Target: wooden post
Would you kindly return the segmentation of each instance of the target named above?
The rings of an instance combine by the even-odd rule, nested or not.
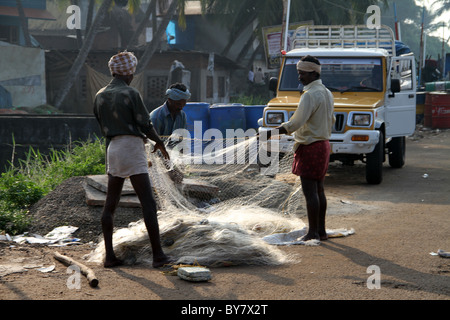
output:
[[[93,270],[88,267],[69,257],[62,255],[58,252],[54,252],[54,258],[62,263],[67,266],[74,265],[78,266],[79,267],[82,274],[86,276],[89,283],[91,287],[97,287],[99,282]]]

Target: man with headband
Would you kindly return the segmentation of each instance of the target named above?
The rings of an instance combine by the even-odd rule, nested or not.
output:
[[[308,232],[301,240],[306,241],[314,239],[321,240],[327,240],[325,225],[327,202],[324,190],[324,178],[329,165],[330,147],[329,140],[335,117],[333,116],[334,102],[333,95],[322,83],[320,78],[321,70],[320,62],[312,56],[306,56],[300,60],[297,66],[300,81],[304,86],[303,93],[296,111],[290,120],[268,133],[268,139],[271,135],[282,134],[294,134],[294,148],[295,154],[292,169],[293,174],[300,176],[303,191],[306,201],[309,226]]]
[[[191,95],[189,91],[183,83],[175,83],[170,86],[170,88],[166,91],[167,101],[161,106],[151,112],[150,116],[155,129],[160,136],[169,136],[177,129],[186,129],[186,115],[183,109],[189,99],[190,99]]]
[[[113,80],[96,94],[94,105],[94,113],[100,125],[102,133],[107,141],[107,163],[108,183],[106,199],[101,218],[106,255],[105,256],[104,267],[111,268],[123,263],[115,256],[112,239],[114,224],[114,214],[119,202],[125,178],[129,177],[135,191],[141,203],[144,220],[150,239],[153,256],[153,266],[157,268],[171,262],[164,253],[161,246],[156,203],[153,196],[148,173],[148,163],[145,148],[145,142],[147,138],[155,142],[154,152],[158,150],[167,158],[170,158],[161,139],[156,132],[150,120],[149,113],[142,100],[141,96],[137,90],[129,86],[133,79],[137,64],[137,58],[131,53],[125,51],[113,56],[108,64]]]

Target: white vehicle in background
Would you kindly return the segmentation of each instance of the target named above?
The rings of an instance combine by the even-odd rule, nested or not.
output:
[[[345,164],[352,164],[359,159],[366,164],[366,181],[371,184],[378,184],[382,182],[383,165],[387,157],[391,167],[402,168],[405,162],[405,137],[413,134],[415,130],[416,106],[416,89],[415,62],[413,54],[397,56],[394,36],[390,27],[382,26],[378,29],[369,29],[365,26],[350,26],[304,26],[297,29],[293,43],[293,50],[283,55],[279,78],[270,79],[270,89],[276,93],[276,97],[269,102],[260,121],[259,132],[261,136],[263,131],[272,129],[287,121],[297,109],[303,86],[298,80],[296,64],[303,56],[310,55],[316,57],[321,62],[322,68],[321,78],[324,85],[334,94],[334,112],[336,120],[333,128],[330,142],[332,150],[330,161],[340,161]],[[291,151],[293,146],[293,135],[280,135],[279,150],[270,150],[270,144],[261,143],[261,147],[270,152],[286,153]]]

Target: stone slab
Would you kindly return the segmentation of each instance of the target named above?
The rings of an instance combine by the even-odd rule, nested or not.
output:
[[[88,205],[93,206],[103,206],[106,200],[106,193],[99,190],[93,187],[86,182],[83,187],[84,187],[86,196],[86,201]],[[118,207],[134,208],[140,208],[141,205],[137,196],[135,195],[122,195],[119,202]]]
[[[181,279],[194,282],[200,282],[207,281],[211,280],[211,273],[209,269],[208,268],[200,267],[182,267],[177,270],[177,274]]]
[[[86,177],[86,182],[84,186],[86,194],[86,200],[88,205],[97,206],[103,206],[106,200],[106,196],[108,180],[108,175],[90,175]],[[201,198],[199,199],[213,198],[217,196],[219,192],[219,188],[216,186],[203,181],[200,181],[192,179],[183,179],[182,183],[179,185],[180,191],[192,197]],[[137,197],[129,179],[126,179],[123,186],[121,198],[119,203],[119,207],[141,207],[138,197]],[[158,207],[160,207],[159,198],[158,200],[156,192],[155,195]]]

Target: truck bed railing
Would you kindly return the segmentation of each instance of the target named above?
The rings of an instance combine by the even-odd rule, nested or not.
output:
[[[369,48],[386,49],[391,56],[396,56],[395,39],[392,29],[382,24],[379,29],[370,29],[365,25],[336,25],[332,26],[322,25],[313,26],[309,25],[305,25],[298,28],[293,36],[292,45],[291,47],[295,49],[302,48]]]

